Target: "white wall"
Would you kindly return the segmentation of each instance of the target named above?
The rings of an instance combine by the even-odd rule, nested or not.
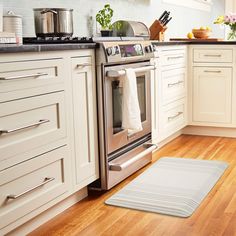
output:
[[[168,24],[168,37],[184,37],[193,27],[206,26],[212,26],[214,31],[214,36],[220,37],[224,37],[224,30],[218,26],[214,26],[213,22],[216,17],[224,13],[224,0],[213,0],[214,3],[212,12],[206,12],[183,7],[180,7],[163,3],[162,0],[111,0],[109,1],[101,0],[26,0],[0,0],[0,5],[2,2],[5,12],[9,10],[14,10],[16,14],[21,14],[23,17],[24,36],[34,36],[33,8],[56,7],[74,8],[74,35],[79,36],[89,36],[92,32],[96,34],[94,19],[97,11],[102,8],[105,3],[109,2],[114,10],[114,20],[121,19],[125,19],[142,21],[150,26],[153,21],[160,16],[164,10],[170,10],[174,19]],[[93,30],[88,30],[89,15],[93,17]]]

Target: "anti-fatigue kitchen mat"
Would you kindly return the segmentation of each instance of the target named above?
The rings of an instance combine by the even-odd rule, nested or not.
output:
[[[203,160],[167,157],[163,157],[143,173],[107,200],[105,203],[111,205],[158,213],[182,217],[189,217],[197,208],[222,175],[228,166],[226,162],[219,161]]]

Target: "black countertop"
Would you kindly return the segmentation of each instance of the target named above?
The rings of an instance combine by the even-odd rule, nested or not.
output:
[[[8,53],[27,52],[41,52],[50,51],[69,50],[88,49],[94,49],[98,46],[97,45],[96,43],[82,43],[74,44],[76,43],[70,44],[66,44],[68,43],[64,44],[30,44],[20,45],[10,44],[0,45],[0,53]]]
[[[81,43],[75,44],[77,43],[69,44],[65,44],[61,43],[63,44],[32,44],[18,45],[12,44],[0,45],[0,53],[8,53],[29,52],[38,52],[53,51],[68,50],[89,49],[94,49],[99,45],[96,43]],[[158,46],[179,45],[187,45],[191,44],[198,45],[205,45],[203,44],[212,45],[216,44],[225,45],[236,45],[236,41],[205,41],[201,42],[197,41],[196,42],[176,41],[168,41],[164,42],[156,42],[154,43]]]
[[[177,45],[187,45],[191,44],[198,45],[205,45],[203,44],[211,45],[211,44],[213,45],[218,44],[223,45],[221,44],[226,45],[236,45],[236,41],[190,41],[192,42],[186,41],[167,41],[163,42],[155,42],[156,45],[159,46]]]

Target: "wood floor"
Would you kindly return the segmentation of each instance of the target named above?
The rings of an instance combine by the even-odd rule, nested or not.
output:
[[[103,194],[94,194],[88,197],[81,202],[75,205],[34,231],[29,235],[51,235],[67,235],[71,236],[82,235],[90,236],[105,235],[109,236],[114,235],[128,235],[132,236],[151,235],[160,236],[158,235],[173,236],[216,236],[220,235],[229,236],[236,236],[236,139],[211,137],[193,136],[184,135],[179,137],[155,153],[153,162],[164,156],[170,156],[214,160],[222,160],[228,162],[230,165],[226,172],[193,215],[188,218],[180,218],[145,212],[126,209],[104,205],[104,201],[118,190],[129,182],[150,166],[148,166],[126,180],[113,189]]]

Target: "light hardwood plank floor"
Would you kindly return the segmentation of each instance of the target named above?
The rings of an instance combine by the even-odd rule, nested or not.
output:
[[[222,160],[228,162],[230,165],[226,172],[192,216],[188,218],[181,218],[127,209],[109,206],[104,205],[104,201],[151,165],[147,166],[133,175],[111,190],[102,194],[100,193],[93,194],[43,225],[31,233],[30,236],[47,235],[61,235],[70,236],[83,235],[90,236],[105,235],[109,236],[114,235],[128,235],[132,236],[151,235],[159,236],[163,235],[168,236],[218,236],[222,235],[227,236],[236,236],[236,139],[216,137],[209,137],[182,135],[156,152],[153,158],[153,162],[164,156],[169,156],[191,158],[213,160]]]

